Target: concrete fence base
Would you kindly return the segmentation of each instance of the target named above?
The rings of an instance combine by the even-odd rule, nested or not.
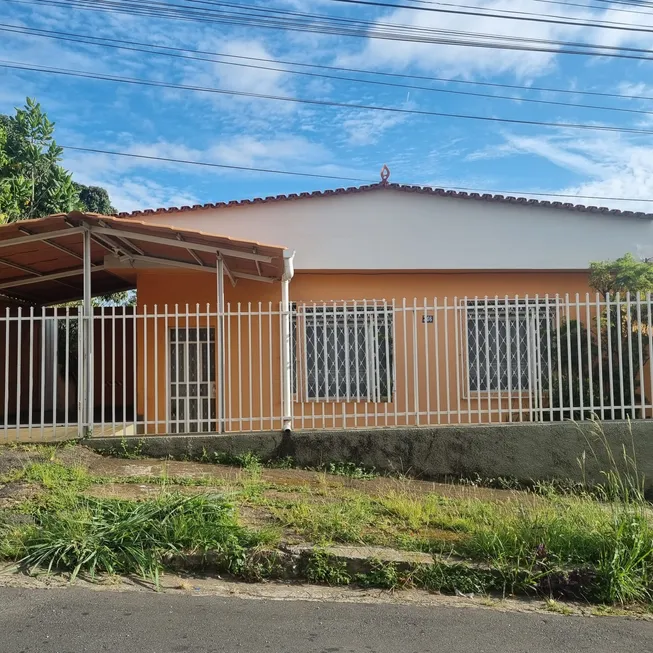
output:
[[[555,480],[578,482],[585,480],[593,485],[605,481],[603,472],[611,469],[608,447],[621,471],[625,470],[624,453],[635,458],[649,494],[653,492],[653,421],[609,422],[601,425],[603,435],[599,437],[596,424],[584,423],[512,424],[491,426],[459,426],[331,431],[327,430],[284,434],[273,432],[228,435],[152,436],[119,441],[115,438],[94,438],[85,443],[99,452],[109,452],[121,446],[139,450],[144,456],[198,459],[215,453],[236,455],[251,452],[266,460],[291,456],[297,466],[313,467],[332,462],[351,462],[384,472],[402,473],[423,479],[472,478],[479,476],[484,479],[510,478],[524,483]]]

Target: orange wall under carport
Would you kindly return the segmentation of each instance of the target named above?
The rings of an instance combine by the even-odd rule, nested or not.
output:
[[[552,271],[471,271],[467,272],[347,272],[339,273],[297,272],[290,286],[291,302],[325,302],[347,300],[394,300],[399,307],[405,297],[410,307],[416,298],[418,306],[431,305],[436,297],[440,306],[446,296],[450,306],[454,299],[515,296],[569,295],[573,301],[577,292],[583,297],[589,291],[587,271]],[[241,310],[241,366],[238,370],[237,317],[225,321],[225,333],[231,328],[231,341],[227,351],[226,390],[227,414],[232,418],[227,430],[280,428],[281,406],[280,386],[279,317],[280,285],[240,280],[235,287],[225,283],[225,299],[233,312]],[[160,316],[166,304],[171,313],[179,304],[179,310],[194,313],[199,302],[201,312],[216,311],[216,273],[156,269],[138,271],[138,304],[140,313],[146,307],[149,315],[156,309]],[[395,400],[397,404],[376,405],[383,425],[386,412],[393,414],[396,408],[399,417],[395,424],[415,423],[414,418],[401,415],[417,406],[422,412],[428,403],[432,412],[438,403],[435,391],[434,345],[429,346],[429,371],[413,369],[413,361],[425,357],[425,341],[434,342],[433,324],[419,324],[415,356],[404,366],[403,355],[398,349],[403,340],[402,319],[395,319]],[[147,387],[147,420],[155,420],[154,405],[158,404],[159,433],[165,432],[167,394],[165,369],[165,319],[159,318],[155,337],[153,320],[149,319],[147,335],[148,382]],[[366,426],[360,414],[375,411],[375,405],[367,402],[339,404],[312,401],[294,403],[295,427],[307,426],[326,427],[342,425],[342,415],[346,413],[348,426]],[[440,409],[461,410],[471,422],[477,421],[478,397],[466,398],[459,389],[462,384],[451,364],[449,372],[450,397],[444,396],[445,380],[440,378]],[[143,330],[138,331],[138,412],[142,419],[145,408],[145,362]],[[455,356],[453,332],[455,320],[451,314],[449,352],[445,352],[442,332],[439,338],[439,359]],[[273,319],[246,315],[251,302],[252,311],[258,311],[259,301],[266,312],[272,302]],[[510,419],[509,412],[518,410],[518,401],[513,398],[512,407],[502,400],[503,421]],[[415,375],[421,376],[417,397],[412,382]],[[248,336],[250,321],[253,336],[250,348]],[[481,397],[481,409],[487,409],[487,399]],[[196,321],[191,318],[187,326],[196,327]],[[426,393],[427,373],[429,377],[429,397]],[[411,378],[407,392],[404,377]],[[154,368],[154,357],[158,357],[156,375]],[[259,349],[259,326],[263,335]],[[173,328],[175,323],[169,318],[168,327]],[[445,414],[439,421],[447,423]],[[352,416],[355,410],[358,416],[355,421]],[[421,321],[421,312],[414,316]]]

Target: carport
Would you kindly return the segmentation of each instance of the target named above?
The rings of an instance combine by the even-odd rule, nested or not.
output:
[[[80,374],[79,379],[79,435],[91,436],[93,429],[93,382],[94,376],[93,297],[135,289],[138,269],[166,266],[215,273],[217,277],[217,322],[218,424],[224,424],[220,418],[224,412],[224,279],[234,285],[241,279],[281,284],[282,318],[282,360],[284,396],[283,404],[284,428],[290,428],[291,406],[289,283],[293,274],[292,255],[283,248],[196,231],[89,213],[71,212],[28,221],[0,225],[0,296],[6,308],[7,353],[15,344],[9,342],[9,321],[34,321],[34,315],[46,315],[47,308],[81,300],[81,323],[79,345]],[[7,395],[11,377],[8,360],[5,355],[5,430],[7,430]],[[19,363],[34,354],[20,340],[16,344]],[[32,376],[17,390],[29,393],[31,407]]]

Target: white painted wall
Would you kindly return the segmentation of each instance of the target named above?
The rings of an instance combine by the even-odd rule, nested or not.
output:
[[[522,205],[421,195],[389,189],[381,189],[357,194],[309,198],[225,208],[161,214],[134,218],[288,247],[296,251],[295,268],[301,270],[370,270],[393,269],[411,270],[476,269],[586,269],[590,261],[616,258],[627,252],[643,256],[653,255],[653,221],[649,220]]]

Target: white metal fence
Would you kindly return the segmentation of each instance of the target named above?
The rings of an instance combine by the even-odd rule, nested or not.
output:
[[[299,303],[292,306],[290,332],[292,417],[294,429],[381,427],[564,420],[646,418],[653,416],[653,369],[649,360],[653,342],[651,296],[607,296],[588,295],[487,298],[434,298],[417,300]],[[284,392],[282,312],[277,304],[228,305],[221,315],[215,305],[95,309],[89,330],[93,333],[93,375],[87,391],[79,355],[83,318],[75,309],[8,309],[0,318],[0,349],[4,348],[4,369],[0,370],[0,439],[44,441],[84,435],[115,435],[264,431],[282,429]],[[85,391],[92,394],[92,415],[87,418],[82,405]]]

